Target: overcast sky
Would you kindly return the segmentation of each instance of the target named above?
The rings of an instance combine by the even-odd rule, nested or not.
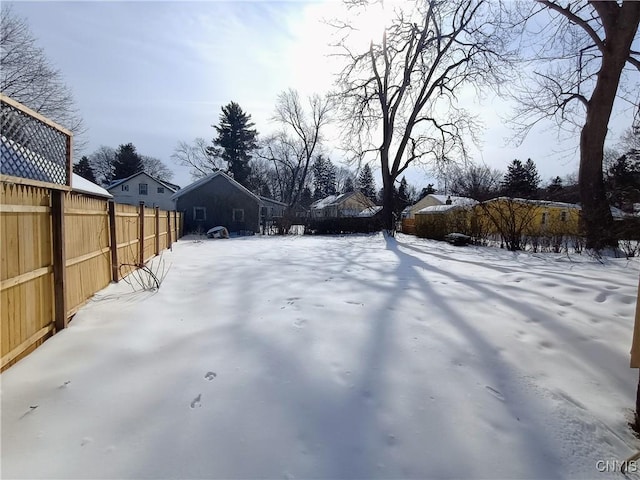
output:
[[[141,154],[157,157],[175,172],[174,183],[184,186],[192,182],[187,169],[174,164],[170,158],[177,143],[200,137],[210,140],[216,135],[211,125],[217,123],[222,106],[236,100],[252,117],[260,134],[267,134],[276,129],[270,120],[278,93],[291,87],[303,93],[322,92],[330,90],[335,67],[327,57],[327,28],[321,22],[337,5],[330,2],[287,1],[115,2],[98,1],[49,2],[12,2],[15,13],[25,18],[50,61],[61,71],[66,82],[71,88],[89,131],[87,155],[103,144],[115,148],[120,144],[132,142]],[[543,180],[576,172],[578,163],[577,140],[559,145],[553,125],[534,130],[520,148],[504,144],[511,131],[499,118],[499,113],[507,113],[508,105],[500,99],[492,98],[481,103],[470,97],[467,108],[480,114],[486,128],[482,136],[482,150],[475,151],[474,160],[502,170],[515,158],[535,160]],[[425,169],[416,168],[407,172],[407,179],[419,189],[434,181]],[[610,137],[615,138],[631,123],[630,116],[620,115],[612,119]],[[341,161],[340,154],[334,150],[330,158],[337,163]]]

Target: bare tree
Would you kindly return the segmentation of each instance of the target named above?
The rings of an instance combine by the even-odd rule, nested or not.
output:
[[[521,134],[525,134],[542,118],[554,118],[560,127],[571,132],[580,131],[580,159],[579,180],[583,219],[587,237],[587,247],[597,250],[617,245],[614,233],[612,216],[607,202],[602,172],[605,139],[617,94],[633,109],[638,120],[640,95],[637,85],[626,92],[630,73],[640,71],[640,57],[637,34],[640,17],[640,1],[597,1],[564,3],[559,0],[541,0],[534,4],[528,3],[517,20],[529,35],[527,50],[531,52],[535,70],[532,84],[530,77],[519,94],[520,106],[514,117],[518,119]],[[544,25],[536,19],[545,14]]]
[[[142,155],[141,157],[145,173],[146,173],[160,180],[166,181],[170,181],[174,175],[173,171],[170,170],[166,164],[159,159],[154,157]]]
[[[322,132],[330,120],[332,105],[330,98],[317,95],[308,96],[308,108],[304,106],[297,91],[292,88],[279,94],[276,105],[275,112],[272,119],[281,126],[281,131],[267,140],[261,156],[275,162],[280,180],[283,200],[290,205],[295,205],[298,201],[307,181],[311,159],[319,150],[323,140]]]
[[[211,154],[207,143],[205,139],[198,137],[190,144],[181,140],[176,147],[171,157],[176,164],[189,167],[192,178],[195,179],[203,177],[209,174],[226,168],[226,163],[220,158]]]
[[[99,147],[96,151],[89,155],[89,163],[93,171],[98,182],[105,186],[110,184],[114,178],[116,155],[115,149],[104,145]]]
[[[499,4],[482,0],[428,1],[405,2],[393,10],[393,21],[383,29],[380,42],[371,41],[367,51],[355,51],[349,40],[355,28],[348,22],[333,22],[341,37],[336,46],[346,65],[339,76],[338,84],[343,111],[344,132],[361,141],[373,140],[363,150],[376,152],[380,161],[383,184],[383,225],[389,232],[393,232],[393,186],[398,176],[412,164],[420,162],[436,164],[467,157],[465,138],[473,138],[478,126],[476,121],[461,105],[458,96],[465,85],[474,88],[487,84],[495,84],[503,78],[502,66],[510,57],[505,50],[504,32],[497,28],[502,12]],[[354,2],[354,9],[373,8],[370,2]]]
[[[485,201],[498,195],[503,175],[499,170],[491,168],[485,165],[470,164],[462,167],[456,167],[450,172],[449,191],[453,194],[468,197],[480,201]]]
[[[0,91],[6,95],[60,124],[74,133],[74,149],[79,151],[86,146],[86,130],[81,116],[75,104],[71,90],[64,82],[60,71],[53,67],[46,57],[44,50],[39,46],[26,21],[15,14],[10,6],[3,5],[0,11]]]

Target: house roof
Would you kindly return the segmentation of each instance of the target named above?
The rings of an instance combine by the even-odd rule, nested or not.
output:
[[[260,196],[258,196],[261,201],[268,202],[280,205],[286,207],[288,206],[288,204],[272,199],[271,198],[259,195]]]
[[[454,196],[450,195],[430,194],[429,196],[435,199],[444,205],[448,199],[451,199],[451,205],[461,205],[459,206],[468,205],[474,205],[478,203],[477,201],[473,199],[468,197]]]
[[[469,205],[456,205],[452,204],[448,205],[446,204],[444,205],[438,205],[426,207],[416,212],[416,214],[441,214],[445,213],[449,211],[461,209]]]
[[[77,174],[72,173],[72,191],[75,191],[81,193],[109,198],[114,198],[107,190],[100,186],[84,178]]]
[[[381,211],[383,207],[381,206],[373,206],[365,209],[361,212],[356,215],[358,217],[363,217],[367,218],[375,216],[375,215]]]
[[[217,171],[199,179],[195,182],[179,190],[171,196],[171,200],[176,200],[185,194],[197,189],[216,178],[221,177],[229,181],[232,185],[253,198],[259,203],[261,198],[255,194],[226,174],[221,171]]]
[[[505,197],[496,197],[496,198],[488,200],[485,203],[502,200],[506,200],[511,201],[544,207],[550,207],[570,209],[582,210],[581,205],[577,204],[544,200],[540,200]],[[610,209],[613,219],[621,219],[630,217],[631,215],[616,207],[610,205]]]
[[[329,206],[338,205],[344,202],[349,198],[358,194],[362,195],[361,192],[355,191],[341,194],[331,195],[313,202],[310,207],[312,209],[321,209]]]
[[[180,189],[180,187],[174,184],[164,181],[152,176],[145,172],[141,171],[134,174],[128,177],[123,179],[119,179],[111,183],[107,188],[108,191],[140,175],[144,175],[150,178],[160,184],[174,193]]]

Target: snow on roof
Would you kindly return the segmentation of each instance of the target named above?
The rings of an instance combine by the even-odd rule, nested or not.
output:
[[[75,173],[72,173],[72,191],[97,196],[108,198],[114,198],[107,190]]]
[[[522,198],[510,197],[501,196],[503,197],[498,197],[488,200],[483,203],[487,203],[495,201],[509,201],[528,204],[541,206],[561,208],[574,209],[581,209],[581,205],[569,203],[544,200],[526,199]]]
[[[260,202],[260,197],[255,194],[239,183],[232,178],[221,171],[218,171],[201,178],[193,183],[181,189],[175,193],[171,196],[171,200],[175,200],[183,195],[196,189],[214,179],[219,176],[220,176],[226,179],[233,185],[240,190],[254,198],[256,201]]]
[[[363,211],[356,215],[358,217],[366,217],[366,218],[375,216],[377,213],[381,211],[383,207],[381,206],[373,206],[363,210]]]
[[[455,204],[448,205],[439,205],[426,207],[416,212],[416,214],[441,214],[449,211],[454,210],[462,209],[465,205],[453,205]]]
[[[452,205],[461,205],[459,206],[468,205],[474,205],[478,203],[477,201],[471,198],[467,197],[454,196],[448,195],[430,194],[431,197],[439,201],[443,204],[446,204],[447,200],[450,199]]]
[[[321,209],[331,205],[339,204],[340,203],[357,192],[349,192],[345,193],[336,195],[331,195],[324,198],[316,201],[311,204],[311,209]]]

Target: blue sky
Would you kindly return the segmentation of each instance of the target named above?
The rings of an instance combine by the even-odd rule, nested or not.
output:
[[[215,133],[211,125],[217,123],[221,107],[234,100],[251,115],[259,132],[266,135],[277,128],[269,119],[278,93],[292,86],[305,94],[330,90],[334,66],[326,56],[327,31],[320,21],[337,4],[319,0],[271,2],[267,1],[133,2],[78,1],[74,2],[11,2],[15,12],[26,19],[50,61],[61,71],[66,82],[71,88],[89,131],[89,145],[83,153],[89,154],[103,144],[116,148],[119,144],[133,142],[140,153],[160,158],[175,172],[174,182],[184,187],[191,181],[187,168],[174,165],[170,157],[179,141],[190,141],[197,137],[212,139]],[[475,160],[503,170],[511,160],[533,158],[544,180],[577,171],[577,140],[559,145],[554,127],[535,129],[520,147],[504,145],[510,129],[500,121],[499,114],[507,111],[508,105],[499,99],[491,98],[482,103],[472,97],[467,108],[478,113],[484,121],[483,148],[474,152]],[[435,180],[422,168],[417,167],[407,172],[407,179],[420,189]],[[613,119],[612,126],[616,137],[630,122],[625,116]],[[338,145],[336,128],[329,133],[329,140]],[[341,154],[334,150],[331,159],[339,163]]]

